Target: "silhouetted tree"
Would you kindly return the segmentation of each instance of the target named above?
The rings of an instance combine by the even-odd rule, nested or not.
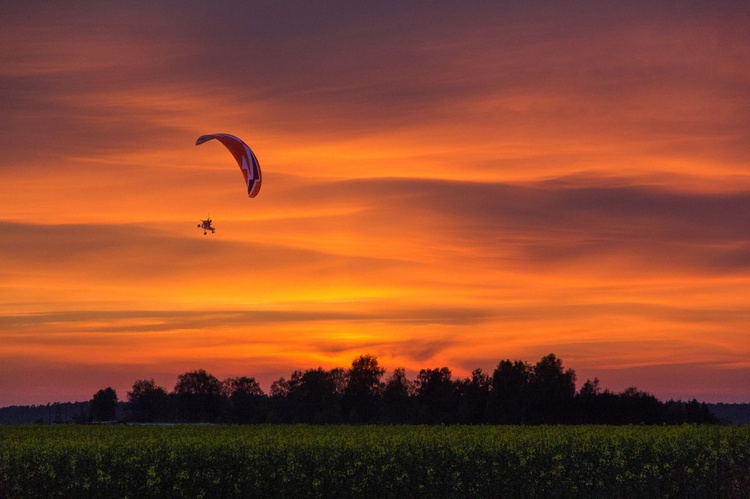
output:
[[[194,371],[187,372],[178,376],[178,380],[174,390],[179,418],[185,421],[196,422],[216,422],[220,416],[222,403],[223,385],[216,377],[201,369]]]
[[[133,385],[132,390],[127,393],[128,406],[130,417],[133,421],[143,422],[166,421],[169,417],[169,400],[167,392],[164,388],[157,386],[153,379],[137,380]]]
[[[286,395],[286,406],[289,412],[287,417],[292,422],[298,422],[318,424],[338,423],[342,421],[340,404],[343,391],[345,387],[346,371],[342,368],[336,368],[328,371],[319,366],[319,368],[293,372],[290,380],[285,383]],[[277,385],[281,389],[281,384]]]
[[[700,424],[715,423],[716,420],[705,403],[700,403],[695,399],[693,399],[686,404],[686,423],[698,423]]]
[[[223,382],[225,395],[228,397],[230,403],[229,412],[229,416],[230,422],[241,424],[256,423],[263,421],[265,416],[262,413],[265,407],[264,400],[264,394],[259,384],[254,377],[238,377],[236,378],[229,378]]]
[[[456,386],[451,379],[452,373],[448,367],[420,370],[415,383],[418,408],[418,423],[449,423],[454,422],[458,399]]]
[[[459,404],[457,418],[457,422],[465,424],[481,424],[487,422],[488,414],[488,403],[491,390],[492,378],[480,368],[473,370],[471,378],[457,381],[459,397]]]
[[[118,397],[115,390],[110,387],[97,391],[91,400],[89,408],[90,412],[90,419],[97,422],[106,421],[114,421],[116,418],[116,409]]]
[[[579,392],[579,396],[584,399],[592,399],[601,394],[600,382],[598,378],[594,378],[594,380],[587,379],[585,383],[581,387]]]
[[[600,386],[600,382],[598,378],[594,378],[593,380],[587,379],[581,387],[578,393],[575,397],[575,423],[582,423],[598,424],[605,423],[599,413],[602,409],[602,390]]]
[[[549,354],[541,359],[533,368],[529,386],[531,399],[531,406],[534,422],[541,423],[561,423],[570,422],[572,415],[574,397],[576,392],[575,387],[576,374],[572,369],[563,370],[562,360],[553,354]]]
[[[290,383],[283,376],[277,380],[273,381],[270,388],[269,393],[270,397],[285,397],[289,394],[290,390]]]
[[[364,423],[373,421],[377,415],[382,389],[381,379],[386,371],[378,365],[377,357],[366,355],[362,355],[352,361],[352,365],[347,374],[347,383],[343,390],[342,407],[347,420],[354,423]]]
[[[385,383],[383,390],[382,400],[383,406],[383,421],[387,423],[398,423],[402,424],[406,423],[413,422],[412,405],[413,398],[415,391],[414,383],[406,378],[405,369],[401,367],[394,369],[391,376]]]
[[[190,371],[179,376],[174,391],[169,394],[151,379],[136,381],[128,395],[129,418],[136,421],[159,421],[175,415],[182,421],[249,423],[257,422],[331,424],[344,422],[363,423],[480,424],[484,423],[521,424],[589,423],[604,424],[657,424],[708,423],[716,421],[707,406],[695,400],[662,403],[653,396],[632,387],[620,393],[602,390],[598,379],[586,380],[579,392],[575,391],[575,371],[564,368],[562,361],[551,353],[532,366],[522,361],[502,360],[491,375],[476,368],[468,378],[454,380],[448,367],[420,370],[415,381],[407,379],[404,368],[396,368],[385,382],[381,381],[385,371],[374,356],[362,355],[354,359],[349,369],[337,368],[329,370],[319,368],[293,372],[288,380],[282,377],[272,383],[267,397],[253,377],[229,378],[222,382],[204,370]],[[91,402],[85,403],[82,415],[73,419],[83,421],[115,419],[117,396],[112,388],[98,391]],[[51,407],[47,406],[43,420],[52,421]]]
[[[662,404],[652,395],[639,390],[635,387],[629,387],[619,395],[618,402],[620,419],[615,422],[619,424],[656,424],[662,422]]]
[[[267,420],[272,423],[288,423],[293,422],[291,403],[288,396],[291,390],[289,381],[282,377],[277,380],[273,381],[269,390],[267,416]]]
[[[520,361],[502,360],[492,374],[492,387],[488,403],[488,419],[490,423],[513,424],[519,424],[525,422],[528,409],[528,397],[531,369],[527,363]]]
[[[683,424],[687,423],[702,424],[712,424],[718,422],[717,418],[710,411],[705,403],[700,403],[695,399],[686,402],[670,400],[662,405],[661,410],[662,414],[661,419],[668,424]]]

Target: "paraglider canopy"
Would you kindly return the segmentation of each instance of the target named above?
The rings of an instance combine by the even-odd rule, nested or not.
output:
[[[249,147],[240,139],[232,135],[224,133],[201,135],[196,142],[196,146],[208,141],[215,139],[222,143],[231,153],[237,162],[241,170],[246,182],[248,195],[251,198],[255,197],[258,193],[260,189],[262,180],[260,167],[257,158]]]

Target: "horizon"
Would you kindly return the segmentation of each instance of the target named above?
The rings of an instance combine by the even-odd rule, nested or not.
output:
[[[91,398],[84,400],[50,401],[45,403],[0,406],[0,409],[12,407],[40,407],[61,404],[80,404],[89,403],[95,394]],[[271,396],[271,383],[284,380],[289,381],[295,372],[303,374],[310,370],[321,369],[321,366],[295,370],[287,375],[271,381],[266,389],[263,388],[262,383],[258,383],[264,396]],[[656,397],[662,403],[673,401],[686,403],[692,400],[707,404],[750,405],[750,402],[707,402],[695,399],[663,399]],[[609,392],[615,394],[620,394],[631,389],[635,389],[639,392],[650,396],[654,395],[635,386],[629,386],[621,391],[612,391],[605,387],[597,385],[601,392]],[[436,366],[428,369],[438,369],[446,367],[451,371],[451,382],[458,382],[462,380],[471,381],[471,376],[465,377],[455,375],[449,366]],[[577,395],[585,382],[599,382],[598,377],[584,380],[577,379],[577,374],[574,383]],[[397,368],[388,368],[380,365],[385,369],[381,382],[385,384]],[[171,386],[162,385],[154,380],[154,386],[162,388],[169,394],[175,393],[176,386]],[[255,377],[247,374],[226,378],[215,377],[223,384],[239,377],[245,376],[256,381]],[[128,393],[122,394],[116,391],[118,404],[128,404]],[[406,379],[413,383],[416,381],[418,372],[411,373],[405,371]],[[176,380],[180,376],[205,370],[196,368],[177,375]],[[512,361],[519,360],[527,364],[531,369],[536,362],[529,362],[518,359],[503,359],[503,361]],[[146,376],[133,381],[133,384],[140,381],[152,381],[151,377]],[[326,370],[344,369],[348,371],[351,366],[336,366]],[[562,365],[565,371],[571,369],[575,372],[573,367]],[[482,371],[491,377],[493,370],[487,371]],[[113,387],[103,386],[96,392]],[[207,375],[214,376],[212,372],[206,371]]]
[[[305,368],[299,368],[273,379],[258,379],[250,373],[235,373],[226,377],[216,376],[222,382],[228,379],[245,376],[255,379],[265,395],[269,395],[272,383],[284,379],[288,380],[294,372],[304,373],[308,370],[319,369],[323,366],[309,366]],[[708,401],[692,398],[662,398],[637,386],[626,384],[621,390],[613,390],[605,386],[600,386],[601,390],[617,394],[633,388],[642,393],[655,396],[660,402],[676,401],[688,402],[694,399],[701,403],[714,404],[746,404],[750,405],[750,401],[727,402],[723,401]],[[132,381],[125,392],[117,392],[118,402],[126,403],[129,391],[133,388],[133,383],[144,380],[153,380],[157,386],[164,388],[169,393],[173,393],[176,384],[180,375],[203,370],[202,368],[194,368],[175,374],[173,383],[169,384],[160,383],[152,377],[147,375]],[[50,400],[45,402],[26,404],[18,404],[0,405],[0,409],[15,406],[43,406],[59,404],[74,404],[90,402],[91,397],[78,400]],[[578,375],[574,367],[565,364],[564,359],[560,359],[563,369],[567,370],[572,369],[576,377],[574,383],[577,393],[587,381],[600,381],[597,375],[582,380]],[[470,380],[473,369],[470,369],[468,375],[460,376],[449,366],[430,366],[422,369],[436,369],[446,367],[450,370],[453,380],[465,379]],[[419,370],[405,369],[406,378],[412,381],[416,380]],[[390,367],[380,365],[385,369],[383,380],[388,379],[399,366]],[[525,359],[501,359],[497,361],[521,361],[532,367],[538,361],[532,361]],[[350,365],[336,365],[325,369],[349,369]],[[498,363],[489,370],[481,368],[485,374],[491,375]],[[101,386],[94,391],[112,387],[110,386]],[[207,371],[211,376],[215,375],[211,371]]]
[[[420,369],[447,366],[459,378],[478,367],[490,372],[502,358],[532,361],[553,352],[578,374],[577,386],[594,377],[614,393],[634,386],[663,400],[750,403],[750,115],[750,11],[740,4],[566,3],[527,2],[509,5],[441,1],[380,4],[232,1],[217,7],[186,0],[178,8],[141,2],[127,6],[10,4],[0,21],[0,106],[3,110],[0,168],[6,185],[0,198],[0,407],[49,403],[52,396],[83,401],[107,385],[124,395],[144,375],[171,389],[180,373],[203,368],[219,378],[254,376],[267,392],[271,382],[298,369],[346,367],[357,354],[373,354],[390,370],[403,366],[411,377]],[[264,187],[251,200],[234,158],[217,140],[195,147],[198,136],[225,132],[245,140],[260,161]],[[195,226],[209,214],[217,231],[205,235]]]

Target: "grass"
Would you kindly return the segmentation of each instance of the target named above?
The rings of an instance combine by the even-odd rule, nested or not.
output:
[[[750,427],[699,426],[659,427],[551,426],[529,427],[507,426],[115,426],[36,425],[32,426],[0,426],[0,497],[209,497],[213,498],[254,497],[490,498],[495,497],[695,497],[750,498]]]

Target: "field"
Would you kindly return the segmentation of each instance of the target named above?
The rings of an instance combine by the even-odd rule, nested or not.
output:
[[[750,426],[615,427],[591,426],[558,427],[472,426],[118,426],[31,425],[27,426],[0,426],[0,498],[55,497],[209,497],[213,498],[258,497],[486,498],[499,497],[681,497],[750,497]]]

